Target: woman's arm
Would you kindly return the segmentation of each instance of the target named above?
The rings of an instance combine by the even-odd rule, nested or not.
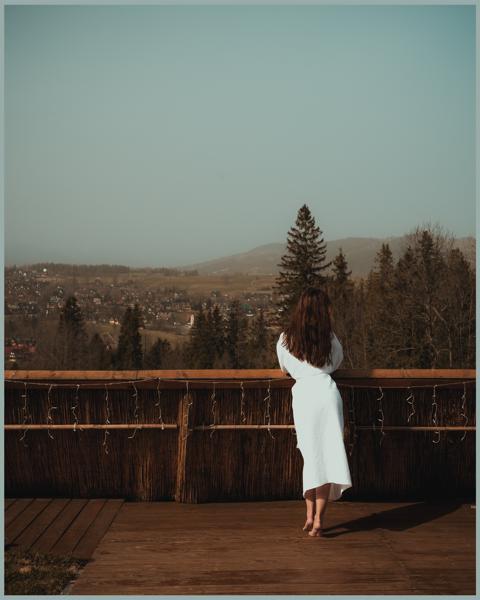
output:
[[[285,366],[284,361],[284,349],[281,342],[282,342],[282,335],[277,342],[276,347],[277,356],[280,368],[281,369],[283,373],[288,374],[288,372]]]
[[[340,342],[334,333],[334,338],[332,341],[332,363],[333,367],[332,371],[336,371],[343,361],[344,357],[343,348]]]

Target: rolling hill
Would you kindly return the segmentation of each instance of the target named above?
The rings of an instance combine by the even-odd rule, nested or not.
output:
[[[200,275],[231,275],[237,273],[242,273],[250,275],[276,275],[279,269],[278,264],[281,257],[286,251],[286,244],[278,243],[268,243],[244,252],[207,261],[179,266],[180,269],[197,269]],[[375,255],[380,248],[382,243],[389,243],[395,262],[401,254],[406,243],[406,236],[380,238],[352,237],[326,241],[327,247],[326,262],[332,260],[341,247],[346,258],[353,277],[364,277],[373,266]],[[472,265],[475,266],[475,237],[465,237],[456,239],[454,245],[460,248]]]

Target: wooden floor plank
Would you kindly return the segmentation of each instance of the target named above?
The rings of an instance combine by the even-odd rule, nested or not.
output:
[[[31,547],[34,543],[46,530],[61,512],[68,503],[70,499],[62,498],[57,498],[52,500],[46,508],[41,512],[36,517],[31,523],[15,540],[15,544],[27,549]]]
[[[312,538],[302,531],[305,508],[303,502],[288,501],[282,502],[211,503],[194,505],[171,502],[125,502],[94,552],[92,561],[84,568],[70,590],[71,595],[138,594],[142,595],[197,594],[346,594],[410,594],[475,594],[475,510],[467,511],[463,505],[432,506],[426,503],[378,503],[338,502],[329,504],[325,518],[325,538]]]
[[[144,595],[193,594],[416,594],[471,595],[475,593],[475,511],[469,504],[435,503],[378,503],[340,502],[330,504],[325,519],[325,538],[310,538],[301,530],[304,520],[304,503],[295,501],[231,503],[185,504],[170,502],[126,502],[114,500],[14,499],[5,508],[5,515],[11,515],[6,529],[19,545],[81,558],[93,558],[72,586],[70,594],[140,594]]]
[[[28,527],[29,527],[36,517],[50,504],[51,500],[50,498],[37,498],[32,502],[12,521],[6,526],[5,535],[9,543],[15,543],[18,536]]]
[[[5,518],[4,523],[6,527],[24,511],[30,504],[34,502],[34,498],[20,498],[12,505],[8,507],[5,514]]]
[[[105,534],[124,502],[122,499],[108,499],[96,516],[89,527],[72,552],[72,557],[83,559],[89,559],[93,553],[98,544]]]
[[[15,498],[6,498],[4,503],[5,509],[9,508],[16,500]]]
[[[57,541],[51,548],[51,553],[65,556],[70,555],[91,524],[106,502],[106,499],[89,499],[82,509]]]
[[[429,594],[439,593],[444,594],[457,594],[463,589],[462,593],[469,593],[466,589],[474,589],[467,585],[465,589],[465,581],[470,580],[467,574],[475,571],[475,540],[470,531],[473,525],[460,518],[455,522],[455,549],[451,548],[452,536],[452,522],[447,516],[425,524],[415,537],[416,544],[411,544],[409,537],[396,530],[385,530],[383,533],[392,552],[409,572],[412,579],[419,590],[428,590]]]
[[[52,548],[68,528],[85,505],[87,504],[88,500],[84,499],[71,499],[64,507],[54,520],[50,524],[41,535],[31,546],[31,550],[46,553],[51,552]]]

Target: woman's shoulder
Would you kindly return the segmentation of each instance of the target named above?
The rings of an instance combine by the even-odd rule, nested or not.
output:
[[[277,342],[277,347],[280,351],[289,353],[289,348],[287,344],[286,337],[286,335],[284,331],[282,331],[279,336]]]

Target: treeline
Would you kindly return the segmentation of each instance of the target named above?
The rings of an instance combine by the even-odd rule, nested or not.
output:
[[[90,277],[97,276],[99,277],[117,275],[134,272],[138,273],[155,274],[167,276],[199,276],[198,269],[183,269],[164,267],[153,267],[133,268],[123,265],[99,264],[74,264],[45,262],[28,265],[15,265],[5,268],[6,272],[13,271],[27,267],[41,272],[45,267],[48,273],[54,273],[61,276],[86,276]]]
[[[277,304],[280,317],[273,328],[253,322],[250,330],[241,314],[233,311],[226,326],[227,354],[219,342],[218,315],[197,315],[197,329],[193,332],[188,364],[202,368],[243,368],[278,368],[274,345],[278,335],[288,321],[289,314],[301,291],[307,285],[317,285],[327,290],[333,303],[333,327],[344,348],[343,368],[475,368],[475,320],[476,288],[475,271],[460,250],[453,245],[454,239],[432,227],[416,228],[407,238],[406,248],[395,262],[389,245],[383,243],[375,258],[374,266],[367,277],[353,282],[347,259],[341,248],[332,262],[325,263],[326,245],[308,208],[304,205],[299,212],[295,226],[289,232],[286,254],[279,265],[282,269],[277,280]],[[217,357],[222,356],[229,358],[227,364]],[[253,340],[252,345],[244,342],[249,339]],[[255,338],[257,327],[261,333]],[[328,274],[321,272],[330,267]]]
[[[124,265],[98,264],[93,265],[89,264],[76,264],[45,262],[29,265],[29,268],[35,269],[38,271],[42,271],[45,267],[48,273],[54,273],[58,275],[67,277],[73,274],[76,276],[95,276],[116,275],[128,273],[132,270],[130,267]],[[16,264],[11,268],[16,269]]]
[[[335,260],[333,280],[328,284],[334,306],[335,326],[345,350],[344,368],[475,368],[475,320],[476,288],[475,271],[460,250],[454,247],[449,239],[428,229],[416,229],[399,259],[395,262],[388,244],[383,244],[376,257],[375,265],[366,279],[354,285],[351,281],[346,259],[340,252]]]
[[[155,274],[178,277],[183,276],[198,276],[199,274],[198,269],[185,270],[176,268],[158,267],[144,267],[142,268],[136,268],[135,271],[136,273]]]
[[[348,259],[340,249],[333,261],[325,263],[326,245],[307,206],[303,205],[298,213],[295,225],[288,231],[287,252],[281,259],[280,270],[274,290],[277,314],[268,324],[262,309],[252,317],[246,316],[237,299],[227,306],[226,317],[222,316],[219,306],[208,301],[195,312],[194,323],[187,342],[173,346],[160,336],[148,351],[143,350],[140,329],[144,326],[138,304],[126,309],[121,322],[118,344],[112,349],[97,332],[88,338],[82,313],[74,295],[67,299],[55,331],[46,333],[38,342],[36,355],[27,368],[80,370],[141,369],[195,369],[278,368],[275,344],[301,291],[308,285],[317,285],[327,290],[333,303],[334,329],[344,348],[343,368],[475,368],[475,324],[476,290],[475,271],[461,251],[455,247],[453,238],[432,227],[416,228],[407,238],[407,243],[398,260],[394,261],[389,244],[383,244],[367,277],[354,281],[348,266]],[[8,368],[20,368],[9,364]]]
[[[223,319],[217,304],[205,310],[202,308],[197,312],[192,329],[189,343],[185,347],[185,361],[190,368],[205,369],[224,369],[265,368],[272,360],[272,333],[268,330],[263,310],[259,310],[257,315],[253,317],[246,317],[242,311],[238,300],[234,300],[228,305],[227,318]]]
[[[261,368],[271,356],[271,341],[262,309],[256,317],[250,318],[244,315],[238,300],[233,300],[227,308],[228,317],[224,320],[217,304],[208,306],[205,310],[200,304],[188,342],[172,346],[168,340],[159,337],[146,353],[143,348],[141,331],[143,320],[138,304],[126,309],[121,321],[118,344],[113,348],[105,342],[98,332],[88,337],[84,317],[75,296],[69,296],[60,314],[58,323],[54,332],[39,339],[36,355],[29,364],[29,369],[68,370],[143,370],[193,368],[201,369],[216,368]],[[14,364],[8,368],[20,368]]]
[[[69,296],[61,311],[55,331],[47,333],[39,339],[35,358],[29,364],[29,369],[70,370],[128,370],[172,368],[171,363],[175,363],[175,353],[168,341],[159,337],[146,353],[144,350],[140,330],[143,326],[143,321],[138,304],[126,309],[121,320],[118,342],[116,348],[105,342],[101,335],[97,332],[90,336],[87,334],[84,316],[75,296]]]
[[[325,263],[326,245],[307,206],[303,205],[298,214],[295,226],[289,230],[286,255],[282,257],[278,281],[279,305],[283,315],[280,328],[288,321],[289,312],[305,286],[311,284],[323,287],[329,292],[334,308],[334,328],[344,348],[343,368],[475,368],[475,318],[476,290],[475,271],[460,250],[454,246],[454,238],[446,234],[438,227],[418,227],[406,237],[406,245],[396,263],[388,244],[383,244],[376,256],[374,265],[367,277],[356,282],[352,281],[347,259],[341,248],[333,261]],[[322,272],[328,267],[332,269],[327,275]]]

